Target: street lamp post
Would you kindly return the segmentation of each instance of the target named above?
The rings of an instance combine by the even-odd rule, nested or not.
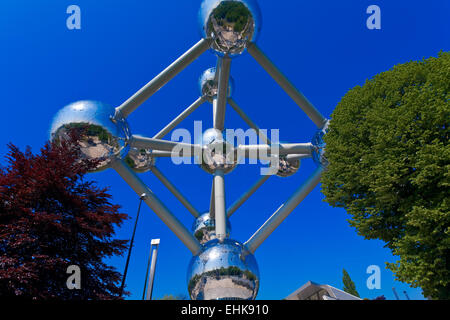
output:
[[[144,192],[140,197],[140,199],[136,218],[133,230],[132,236],[130,242],[130,246],[128,252],[125,268],[120,289],[120,297],[122,297],[124,288],[125,286],[126,279],[129,263],[134,242],[135,235],[138,221],[140,213],[142,201],[146,198],[146,194]]]
[[[160,239],[152,239],[151,244],[151,248],[150,253],[145,280],[144,289],[144,290],[142,299],[143,301],[145,296],[145,300],[151,300],[153,291],[155,273],[157,257],[159,244],[160,244]],[[148,286],[147,283],[147,278],[148,280]],[[148,276],[149,272],[150,270],[150,276],[149,274]],[[147,288],[147,293],[146,291]]]

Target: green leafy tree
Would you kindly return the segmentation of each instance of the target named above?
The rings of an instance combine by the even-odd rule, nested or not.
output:
[[[423,295],[438,299],[450,299],[450,268],[447,260],[450,255],[450,149],[448,144],[450,112],[450,52],[441,52],[438,57],[396,66],[391,70],[377,75],[362,87],[358,86],[348,92],[339,104],[333,114],[329,132],[324,139],[327,144],[326,156],[330,164],[323,178],[323,192],[329,205],[345,208],[351,217],[348,223],[367,239],[381,239],[399,260],[394,263],[388,263],[387,267],[394,272],[397,279],[423,289]]]
[[[355,284],[348,273],[344,268],[343,270],[343,286],[344,284],[343,290],[348,293],[357,297],[361,297],[356,289],[356,285]]]

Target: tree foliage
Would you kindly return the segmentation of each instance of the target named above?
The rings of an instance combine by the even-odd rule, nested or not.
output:
[[[360,297],[355,284],[350,277],[350,276],[346,270],[344,268],[343,271],[343,286],[344,284],[343,291],[344,291],[348,293],[357,297]]]
[[[126,248],[126,241],[113,239],[115,226],[120,226],[127,216],[118,212],[119,206],[110,204],[110,196],[105,189],[100,188],[93,182],[83,180],[85,174],[96,165],[93,161],[79,160],[79,151],[72,142],[68,141],[57,144],[47,144],[38,155],[33,155],[31,151],[22,152],[13,145],[9,145],[10,150],[6,158],[8,166],[0,169],[0,297],[20,297],[28,299],[115,299],[118,295],[121,276],[116,270],[103,262],[104,258],[122,254]],[[81,290],[68,290],[66,283],[68,278],[67,269],[70,265],[78,265],[81,270]]]
[[[396,263],[390,263],[386,266],[395,273],[397,280],[409,283],[413,287],[421,287],[426,297],[450,299],[450,272],[447,259],[450,255],[450,149],[448,144],[450,112],[450,52],[441,53],[438,57],[396,66],[391,70],[380,74],[367,81],[363,87],[356,87],[348,92],[339,104],[333,114],[329,133],[324,137],[327,144],[326,156],[330,163],[322,181],[326,201],[333,206],[345,208],[351,216],[350,225],[357,229],[358,234],[368,239],[381,239],[399,259]]]

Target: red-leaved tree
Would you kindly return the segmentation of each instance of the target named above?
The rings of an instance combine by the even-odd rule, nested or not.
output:
[[[8,166],[0,169],[0,297],[19,297],[30,299],[118,299],[121,275],[116,269],[104,263],[105,258],[123,254],[127,247],[127,241],[114,239],[115,228],[120,226],[127,216],[118,212],[120,207],[109,202],[111,198],[107,189],[99,188],[93,181],[87,181],[83,178],[90,168],[94,167],[96,162],[79,159],[79,150],[72,142],[62,142],[58,144],[47,144],[39,154],[33,155],[29,149],[24,153],[13,145],[9,145],[9,152],[6,158]],[[70,290],[66,284],[69,276],[67,270],[70,265],[78,266],[80,270],[81,288]]]

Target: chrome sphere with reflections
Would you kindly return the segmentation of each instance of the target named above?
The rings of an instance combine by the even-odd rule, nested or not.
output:
[[[248,42],[255,42],[260,29],[261,21],[261,15],[259,6],[255,0],[204,0],[201,5],[199,16],[202,35],[204,37],[213,39],[212,49],[221,55],[228,55],[233,56],[241,54],[246,48]]]
[[[128,153],[124,160],[127,164],[134,172],[139,173],[144,173],[150,171],[155,164],[156,160],[153,156],[151,150],[146,149],[130,148]]]
[[[199,84],[201,95],[205,97],[212,103],[213,99],[217,96],[218,92],[218,79],[216,76],[216,68],[210,68],[205,71],[201,76],[199,80]],[[230,97],[233,91],[234,85],[234,80],[230,77],[228,88],[228,97]]]
[[[98,164],[94,172],[96,172],[106,169],[115,157],[124,158],[128,152],[127,141],[130,136],[129,128],[125,119],[117,116],[115,120],[111,120],[115,113],[115,108],[96,101],[80,101],[69,105],[60,110],[56,115],[52,123],[50,131],[50,139],[53,141],[61,139],[67,139],[73,132],[79,138],[78,142],[82,156],[88,159],[99,160]]]
[[[234,146],[223,138],[223,133],[216,129],[207,129],[203,135],[201,144],[203,147],[202,158],[200,162],[201,168],[210,174],[214,174],[218,170],[222,170],[224,174],[227,174],[234,170],[237,165],[238,161]]]
[[[301,160],[288,160],[286,156],[280,156],[279,161],[279,169],[277,173],[277,176],[284,178],[286,178],[292,176],[297,173],[299,169],[301,164]]]
[[[192,300],[254,300],[259,290],[259,269],[255,257],[248,251],[244,245],[239,242],[229,239],[221,243],[217,240],[213,240],[205,244],[202,251],[199,255],[193,257],[188,268],[188,290]]]
[[[323,128],[318,131],[314,136],[312,140],[313,148],[313,154],[312,152],[314,162],[319,166],[326,167],[327,167],[329,163],[327,159],[325,154],[326,144],[323,139],[325,135],[328,131],[329,129],[329,125],[330,121],[327,121]]]
[[[203,214],[195,220],[192,229],[195,238],[202,244],[204,244],[212,240],[216,239],[215,219],[211,218],[210,213],[208,212]],[[230,237],[231,227],[229,220],[227,218],[226,237]]]

